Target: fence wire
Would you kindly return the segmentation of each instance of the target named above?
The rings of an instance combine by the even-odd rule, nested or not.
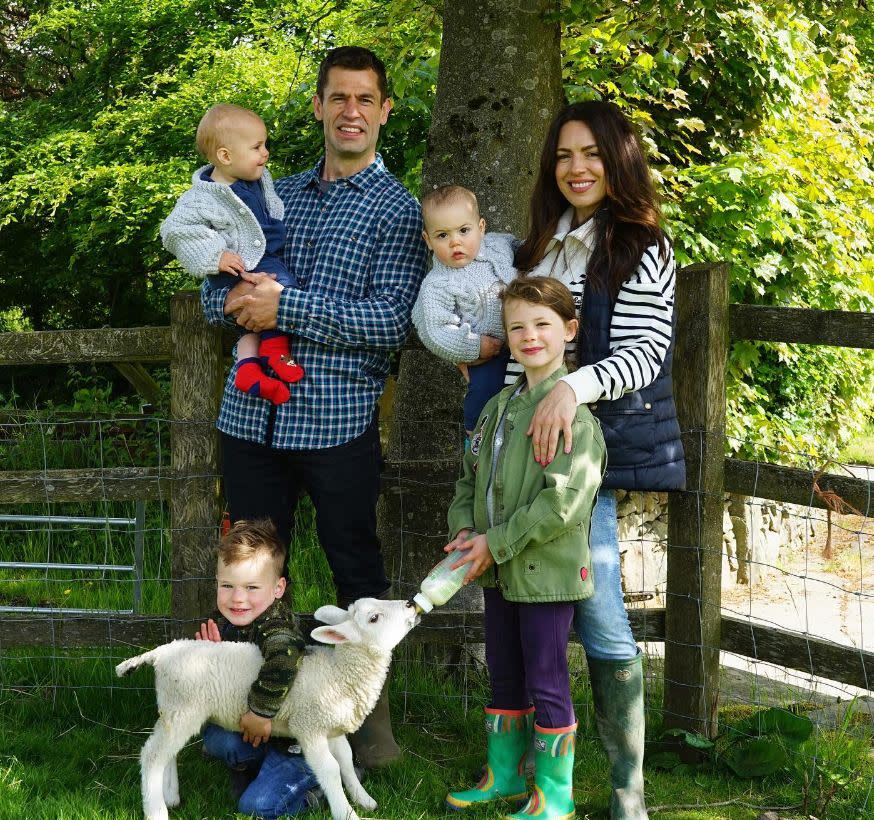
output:
[[[49,694],[53,702],[68,692],[151,689],[141,682],[120,683],[112,676],[113,665],[136,651],[116,614],[102,616],[106,644],[90,648],[66,639],[82,616],[61,610],[103,611],[131,609],[135,583],[141,583],[139,612],[154,625],[161,640],[172,639],[180,622],[171,615],[173,540],[186,535],[172,530],[169,493],[161,489],[144,504],[142,578],[109,569],[133,562],[135,532],[108,526],[109,519],[134,517],[137,499],[117,500],[124,495],[108,471],[115,468],[148,468],[160,487],[171,486],[170,444],[175,422],[157,416],[104,419],[48,419],[22,416],[0,423],[0,462],[8,472],[0,474],[0,498],[10,499],[22,480],[17,470],[42,473],[40,499],[0,504],[0,516],[69,517],[66,523],[0,521],[0,560],[17,566],[0,568],[0,607],[19,607],[19,612],[1,614],[0,692],[5,695]],[[841,515],[814,506],[817,464],[807,455],[761,449],[769,463],[793,463],[811,471],[811,497],[808,506],[781,503],[757,497],[755,483],[722,497],[721,614],[749,632],[752,652],[703,647],[720,653],[720,729],[771,706],[809,717],[830,738],[811,752],[823,755],[840,737],[870,739],[874,705],[867,676],[859,687],[827,678],[814,658],[822,641],[856,654],[865,675],[871,672],[866,623],[874,623],[874,523],[870,507]],[[665,640],[645,637],[672,604],[667,582],[668,531],[667,494],[619,492],[617,496],[625,598],[645,656],[649,737],[657,744],[665,690],[689,683],[664,677]],[[400,714],[408,720],[417,701],[435,698],[435,680],[444,709],[479,710],[488,694],[476,593],[471,587],[450,608],[471,609],[470,627],[464,622],[444,626],[447,636],[428,644],[410,642],[397,650],[394,688],[401,691]],[[408,563],[413,553],[429,552],[437,562],[446,536],[441,522],[425,524],[416,517],[422,497],[451,494],[454,475],[436,458],[432,463],[394,464],[387,470],[384,500],[394,511],[394,547],[388,551],[395,597],[411,597],[418,582]],[[330,600],[332,584],[315,535],[312,510],[305,501],[299,509],[290,559],[294,608],[305,613]],[[50,471],[72,468],[89,471],[104,491],[93,500],[58,500]],[[588,733],[596,732],[582,649],[572,638],[569,649],[578,717]],[[791,633],[804,650],[785,666],[760,660],[755,640],[776,629]],[[699,533],[690,532],[683,543],[672,544],[672,549],[701,551]],[[834,464],[828,470],[872,478],[863,468]],[[874,809],[870,781],[859,814]],[[459,425],[442,434],[462,440]],[[74,522],[82,517],[105,519],[103,524]],[[204,529],[217,536],[219,521]],[[698,600],[700,616],[709,602]],[[192,580],[211,581],[207,572]]]

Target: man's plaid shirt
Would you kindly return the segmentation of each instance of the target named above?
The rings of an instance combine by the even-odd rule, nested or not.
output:
[[[426,269],[420,205],[386,169],[379,154],[374,163],[353,176],[335,181],[323,195],[320,190],[321,162],[312,170],[276,181],[276,191],[285,204],[286,241],[284,257],[290,271],[297,277],[301,289],[287,288],[281,293],[277,321],[278,329],[291,334],[292,355],[305,369],[304,379],[290,386],[291,400],[279,406],[244,393],[234,386],[235,366],[227,378],[217,428],[230,436],[283,449],[318,449],[343,444],[362,434],[370,424],[389,369],[389,353],[403,345],[410,328],[410,313]],[[200,296],[208,322],[236,327],[222,312],[228,288],[213,290],[204,282]]]

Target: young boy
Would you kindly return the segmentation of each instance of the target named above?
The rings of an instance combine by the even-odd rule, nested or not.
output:
[[[217,609],[206,624],[202,624],[195,638],[216,641],[226,640],[252,642],[258,646],[264,659],[260,672],[249,693],[248,710],[239,721],[242,732],[229,731],[208,722],[203,729],[204,752],[224,760],[231,770],[232,787],[239,798],[239,812],[267,818],[296,814],[306,807],[317,803],[317,798],[307,791],[317,788],[317,781],[299,753],[290,755],[267,744],[272,732],[272,720],[294,679],[298,659],[305,645],[292,613],[281,598],[287,586],[283,574],[287,552],[270,520],[250,521],[236,521],[217,547]]]
[[[191,275],[201,278],[206,276],[213,289],[235,284],[244,272],[253,271],[274,274],[277,281],[285,287],[297,287],[298,283],[282,259],[286,230],[283,220],[284,206],[276,194],[266,164],[268,157],[266,128],[260,117],[249,109],[222,103],[209,109],[199,123],[196,136],[197,151],[209,162],[194,173],[191,188],[182,195],[161,227],[161,236],[165,246]],[[237,366],[233,381],[238,389],[276,404],[287,402],[291,395],[286,384],[302,379],[303,370],[290,356],[289,336],[275,330],[260,333],[242,333],[237,346]],[[266,366],[279,378],[274,378],[265,371]]]
[[[426,276],[413,309],[412,318],[419,336],[425,346],[439,357],[458,364],[469,385],[464,401],[464,426],[469,436],[485,403],[503,387],[508,354],[505,348],[499,293],[517,274],[513,266],[514,238],[508,234],[485,233],[485,220],[481,217],[475,194],[462,186],[447,184],[424,195],[421,205],[424,224],[423,237],[434,256],[433,267]]]

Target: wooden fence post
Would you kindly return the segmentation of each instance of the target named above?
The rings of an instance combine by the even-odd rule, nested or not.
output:
[[[221,330],[206,325],[196,291],[175,294],[171,303],[171,454],[173,481],[171,505],[172,575],[171,608],[175,633],[190,637],[194,633],[190,624],[207,615],[215,607],[214,554],[221,510],[218,488],[218,439],[215,423],[223,382]]]
[[[725,370],[727,347],[728,265],[724,263],[715,265],[694,265],[679,271],[675,306],[678,330],[674,358],[674,387],[687,464],[687,490],[669,494],[668,553],[665,626],[664,727],[683,727],[712,737],[716,734],[719,676],[725,407]]]

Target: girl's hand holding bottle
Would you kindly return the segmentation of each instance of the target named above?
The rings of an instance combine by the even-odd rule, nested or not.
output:
[[[488,547],[487,539],[485,534],[477,534],[470,538],[472,530],[462,530],[457,534],[455,539],[444,547],[444,551],[448,553],[460,548],[466,551],[465,555],[452,565],[452,570],[467,563],[471,565],[463,580],[464,585],[480,576],[486,570],[494,564],[494,560]]]

